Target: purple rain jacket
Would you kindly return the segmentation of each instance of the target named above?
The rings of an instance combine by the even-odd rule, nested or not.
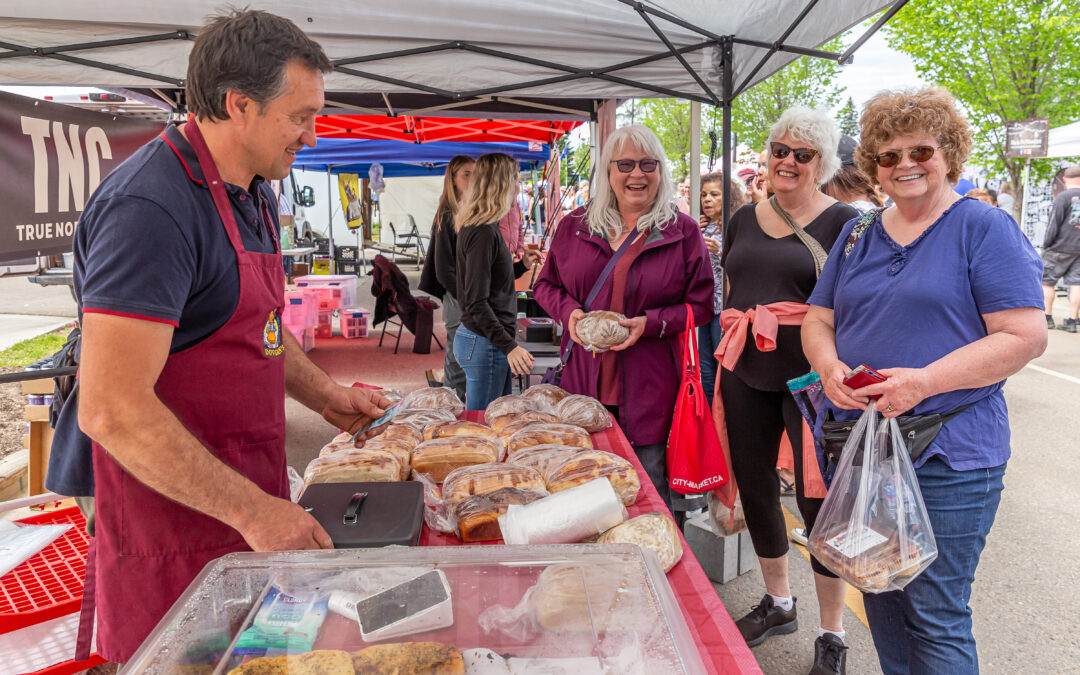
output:
[[[630,443],[635,446],[667,443],[682,372],[679,337],[685,328],[687,302],[693,307],[695,326],[707,323],[713,316],[713,276],[707,249],[697,223],[681,212],[674,220],[650,234],[642,251],[629,268],[625,289],[624,312],[628,317],[646,316],[645,332],[636,344],[619,354],[620,394],[619,417]],[[564,325],[572,311],[581,307],[613,252],[607,240],[589,233],[582,207],[560,220],[545,262],[534,287],[534,297],[550,316]],[[569,392],[598,398],[600,360],[570,340],[564,331],[561,350],[574,346],[562,375],[561,386]],[[591,310],[608,309],[612,290],[612,279],[609,275]]]

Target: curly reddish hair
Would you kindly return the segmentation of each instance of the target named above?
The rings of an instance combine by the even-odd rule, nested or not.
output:
[[[881,146],[900,136],[926,133],[936,138],[949,166],[947,180],[952,184],[956,184],[963,166],[971,153],[972,145],[972,134],[967,120],[959,110],[955,99],[946,89],[938,87],[881,92],[867,101],[860,119],[860,145],[856,153],[856,161],[860,169],[875,182],[878,182],[876,157]]]

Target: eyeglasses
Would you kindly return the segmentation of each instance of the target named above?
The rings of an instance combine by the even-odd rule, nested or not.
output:
[[[659,160],[651,158],[647,158],[639,160],[627,159],[612,160],[611,163],[615,164],[620,173],[631,173],[638,166],[643,173],[651,173],[655,171],[659,164]]]
[[[903,153],[906,151],[910,159],[916,162],[925,162],[932,158],[937,148],[930,146],[916,146],[911,148],[881,153],[875,156],[875,160],[878,166],[884,168],[890,168],[896,166],[901,161]]]
[[[819,154],[818,151],[810,148],[791,148],[784,144],[777,142],[773,142],[770,146],[770,152],[773,158],[784,160],[789,154],[793,154],[796,162],[800,164],[808,164]]]

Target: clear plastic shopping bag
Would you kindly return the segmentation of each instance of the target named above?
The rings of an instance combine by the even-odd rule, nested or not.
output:
[[[859,419],[844,448],[827,496],[822,506],[808,543],[808,549],[826,567],[862,591],[872,593],[901,590],[937,558],[936,543],[907,448],[895,419],[880,418],[871,404]]]

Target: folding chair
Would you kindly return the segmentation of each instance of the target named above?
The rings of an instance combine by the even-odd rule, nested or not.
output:
[[[422,262],[422,244],[413,240],[413,235],[411,232],[404,235],[399,235],[392,221],[387,221],[393,237],[392,256],[392,262],[396,263],[396,258],[399,248],[404,255],[412,250],[416,260],[416,269],[420,271]]]
[[[433,313],[440,306],[428,297],[412,295],[408,280],[395,263],[380,255],[374,258],[372,274],[373,279],[372,292],[376,297],[373,325],[383,322],[379,344],[380,348],[387,332],[396,338],[394,354],[398,352],[402,331],[407,328],[416,336],[414,343],[414,353],[429,353],[430,338],[434,339],[441,349],[446,349],[433,331]],[[396,333],[387,329],[387,323],[397,328]]]

